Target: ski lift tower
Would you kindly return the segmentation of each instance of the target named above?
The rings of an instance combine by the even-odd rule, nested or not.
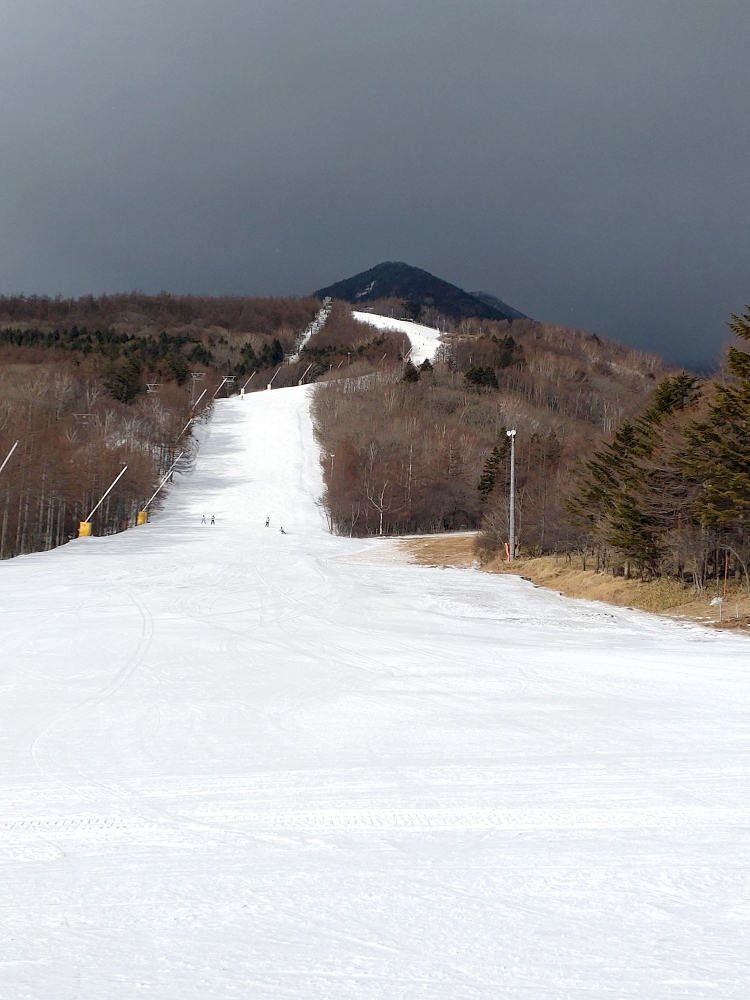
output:
[[[193,405],[197,383],[201,381],[205,378],[205,372],[191,372],[190,374],[192,382],[191,389],[191,406]]]

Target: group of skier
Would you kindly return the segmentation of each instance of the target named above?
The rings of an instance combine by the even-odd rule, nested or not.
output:
[[[209,522],[207,522],[206,515],[204,514],[202,515],[201,524],[204,525],[210,523],[211,526],[216,524],[215,516],[216,515],[212,514]],[[265,526],[267,529],[270,525],[270,519],[271,518],[267,517],[265,522]],[[280,534],[286,534],[286,532],[282,526],[280,526]]]

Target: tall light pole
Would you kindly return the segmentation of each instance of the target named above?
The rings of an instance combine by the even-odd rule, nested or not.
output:
[[[511,429],[506,432],[510,440],[511,447],[510,466],[509,517],[509,562],[514,561],[515,555],[515,443],[516,429]]]

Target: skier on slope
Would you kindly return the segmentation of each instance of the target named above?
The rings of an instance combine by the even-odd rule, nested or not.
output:
[[[268,517],[267,517],[265,522],[265,526],[266,528],[269,527],[270,522],[270,518]]]
[[[210,522],[211,525],[215,525],[215,515],[212,514]]]
[[[285,530],[284,529],[282,525],[280,528],[280,533],[282,534],[286,534]]]
[[[207,523],[205,514],[202,515],[201,524],[205,524]]]

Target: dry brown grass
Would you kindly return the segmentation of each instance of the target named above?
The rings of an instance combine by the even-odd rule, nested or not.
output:
[[[726,629],[750,627],[750,598],[745,587],[730,585],[723,604],[722,621],[719,621],[719,607],[709,604],[716,591],[697,595],[693,589],[673,580],[665,579],[650,581],[630,580],[582,568],[579,557],[553,556],[518,560],[511,566],[498,556],[480,567],[474,549],[475,532],[401,539],[399,545],[419,564],[452,567],[476,567],[490,573],[518,575],[540,586],[555,590],[569,597],[595,600]]]
[[[404,538],[399,541],[399,547],[410,554],[414,562],[424,565],[465,568],[479,565],[474,549],[475,532]]]
[[[571,597],[599,600],[620,606],[625,606],[655,613],[664,613],[681,606],[692,599],[692,592],[678,582],[666,579],[649,582],[630,580],[604,573],[597,573],[589,569],[583,570],[577,558],[547,556],[538,558],[517,560],[512,566],[496,557],[483,567],[487,572],[502,573],[510,572],[524,577],[539,585],[551,588]]]

